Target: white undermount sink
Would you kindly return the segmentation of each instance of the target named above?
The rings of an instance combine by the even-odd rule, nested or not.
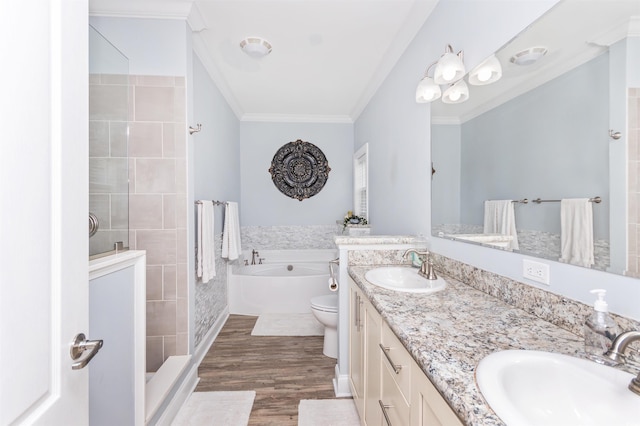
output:
[[[481,360],[476,369],[476,379],[482,394],[495,413],[508,425],[640,425],[640,397],[628,389],[629,382],[634,376],[623,371],[587,360],[549,352],[518,350],[508,350],[493,353]]]
[[[399,291],[417,293],[431,293],[439,291],[446,287],[446,281],[440,277],[436,280],[429,280],[419,275],[417,269],[408,267],[380,267],[371,270],[365,273],[365,279],[374,285],[388,289]]]

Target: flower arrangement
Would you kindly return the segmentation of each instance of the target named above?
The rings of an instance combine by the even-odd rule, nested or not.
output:
[[[343,222],[343,231],[349,225],[367,225],[368,223],[366,218],[360,216],[354,215],[350,210],[345,216]]]

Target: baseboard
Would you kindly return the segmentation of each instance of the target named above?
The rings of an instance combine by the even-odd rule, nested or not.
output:
[[[193,363],[197,368],[205,357],[214,341],[229,317],[230,316],[228,305],[223,311],[216,321],[209,330],[203,339],[200,344],[195,350],[194,355],[194,359]]]
[[[334,390],[336,397],[351,397],[352,395],[351,390],[349,384],[349,376],[344,374],[340,374],[339,366],[337,364],[335,367],[335,376],[333,380]]]

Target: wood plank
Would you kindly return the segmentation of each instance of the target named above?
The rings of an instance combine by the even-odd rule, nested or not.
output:
[[[200,381],[195,392],[255,390],[256,396],[248,425],[297,425],[298,404],[301,399],[335,399],[333,380],[336,360],[322,355],[323,336],[250,336],[257,317],[236,315],[230,315],[215,341],[199,367]]]

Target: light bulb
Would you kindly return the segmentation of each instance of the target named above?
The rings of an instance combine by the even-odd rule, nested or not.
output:
[[[449,81],[453,80],[456,74],[456,70],[452,67],[447,67],[443,69],[442,76],[444,80]]]
[[[450,92],[449,98],[454,102],[460,99],[461,95],[460,91],[456,90],[454,90]]]
[[[492,75],[492,71],[488,68],[484,68],[479,71],[477,76],[479,81],[484,82],[488,81],[491,77]]]

